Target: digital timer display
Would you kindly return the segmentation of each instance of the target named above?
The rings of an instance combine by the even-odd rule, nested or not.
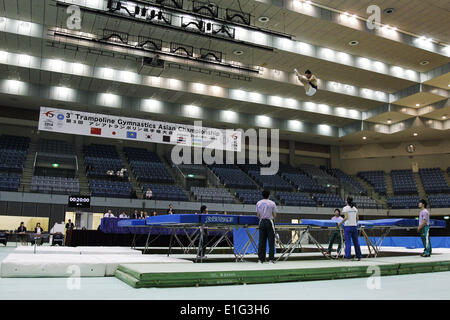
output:
[[[90,208],[90,203],[91,199],[90,196],[69,196],[68,202],[68,206],[72,208]]]

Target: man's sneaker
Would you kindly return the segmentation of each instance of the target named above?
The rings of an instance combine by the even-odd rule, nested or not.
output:
[[[270,259],[269,264],[275,264],[275,261],[271,260]]]
[[[259,260],[258,259],[258,264],[263,264],[263,262]]]
[[[421,257],[429,257],[432,255],[422,254],[421,253]]]

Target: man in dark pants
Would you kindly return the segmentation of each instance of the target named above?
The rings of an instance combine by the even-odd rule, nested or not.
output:
[[[263,199],[259,201],[256,205],[256,209],[257,215],[260,220],[259,225],[259,242],[258,259],[258,263],[262,263],[265,262],[266,256],[266,244],[268,239],[269,245],[269,263],[274,263],[275,245],[275,235],[274,220],[276,216],[276,210],[277,212],[276,204],[271,200],[269,200],[270,192],[271,191],[265,190],[262,193]]]
[[[330,237],[329,244],[327,251],[326,250],[327,255],[331,256],[331,254],[335,240],[338,242],[337,255],[340,256],[341,252],[342,239],[341,238],[341,231],[338,227],[337,229],[333,230]],[[340,209],[336,208],[334,212],[335,215],[331,218],[331,220],[337,223],[339,223],[344,220],[343,219],[340,215]]]

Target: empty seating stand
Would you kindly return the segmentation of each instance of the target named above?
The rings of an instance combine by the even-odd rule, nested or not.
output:
[[[289,206],[296,206],[313,207],[317,207],[317,205],[315,201],[311,198],[309,194],[305,193],[289,192],[278,192],[277,191],[276,196],[284,205]]]
[[[167,168],[155,152],[151,152],[145,149],[139,148],[124,147],[123,150],[126,155],[137,181],[142,182],[165,183],[174,183],[175,181],[173,177],[170,173]]]
[[[343,199],[339,196],[335,194],[324,194],[317,193],[313,194],[313,199],[315,199],[318,203],[324,207],[328,207],[341,208],[345,206],[345,203]]]
[[[79,194],[80,188],[78,179],[74,178],[54,177],[37,176],[33,176],[31,186],[31,192],[43,193],[60,194]]]
[[[197,201],[204,202],[227,203],[233,203],[235,198],[226,189],[220,188],[211,188],[195,187],[191,187],[191,192],[194,196]]]
[[[305,173],[313,179],[319,184],[323,186],[325,186],[329,184],[332,185],[339,185],[339,180],[335,177],[330,175],[323,170],[313,165],[307,164],[301,164],[299,168]]]
[[[66,141],[60,140],[41,139],[39,142],[37,151],[40,152],[53,154],[66,155],[76,155],[75,145],[67,143]]]
[[[20,185],[21,175],[17,173],[0,173],[0,190],[3,191],[12,191],[17,192],[19,188]]]
[[[326,192],[326,188],[320,185],[308,175],[298,172],[299,173],[289,172],[282,172],[281,175],[284,179],[288,180],[292,185],[294,185],[297,190],[305,192]]]
[[[365,195],[367,195],[367,191],[365,189],[361,184],[361,183],[351,176],[339,169],[328,169],[327,172],[332,175],[336,177],[346,190],[356,194]]]
[[[278,175],[261,175],[259,170],[257,171],[253,170],[249,170],[251,171],[248,171],[248,175],[254,179],[262,188],[273,191],[289,191],[293,190],[293,186],[288,182]]]
[[[390,208],[395,209],[405,209],[418,208],[419,203],[420,199],[418,195],[401,195],[399,196],[388,196],[387,199],[387,203]]]
[[[392,182],[394,194],[418,194],[416,182],[414,178],[412,170],[392,170],[391,173]]]
[[[386,195],[387,189],[386,185],[385,172],[383,171],[364,171],[362,172],[358,172],[358,176],[372,186],[377,193],[381,195]]]
[[[435,208],[450,208],[450,194],[437,194],[433,195],[428,195],[428,198],[430,203],[430,207]]]
[[[358,208],[367,209],[374,209],[381,208],[374,199],[372,199],[366,196],[354,196],[353,199],[354,203],[356,204]]]
[[[26,137],[15,136],[7,135],[2,135],[0,138],[0,171],[7,173],[22,173],[29,146],[30,138]]]
[[[233,165],[216,165],[216,164],[209,167],[220,180],[222,184],[228,188],[249,189],[257,189],[258,187],[256,183],[246,174],[242,170],[238,168]]]
[[[132,187],[131,183],[122,181],[117,181],[95,180],[90,180],[90,187],[92,196],[100,197],[123,198],[131,198]]]
[[[262,199],[262,192],[258,190],[254,189],[234,189],[236,197],[243,203],[246,204],[255,204],[260,200]]]
[[[444,174],[440,168],[428,168],[424,169],[419,169],[419,171],[424,189],[427,194],[450,193],[450,188],[447,183]]]
[[[254,164],[241,165],[241,168],[254,180],[264,189],[275,191],[292,191],[293,189],[292,185],[280,176],[276,174],[270,175],[265,175],[261,174],[261,170],[262,166]]]
[[[142,189],[144,196],[149,187],[152,192],[152,196],[151,200],[158,200],[179,201],[190,201],[187,195],[181,187],[177,185],[152,184],[143,184]]]

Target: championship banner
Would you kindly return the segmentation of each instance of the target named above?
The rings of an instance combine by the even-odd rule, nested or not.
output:
[[[76,111],[45,107],[41,107],[38,130],[62,133],[118,139],[187,146],[200,147],[222,150],[241,152],[241,131],[219,129],[157,121],[100,114]]]

